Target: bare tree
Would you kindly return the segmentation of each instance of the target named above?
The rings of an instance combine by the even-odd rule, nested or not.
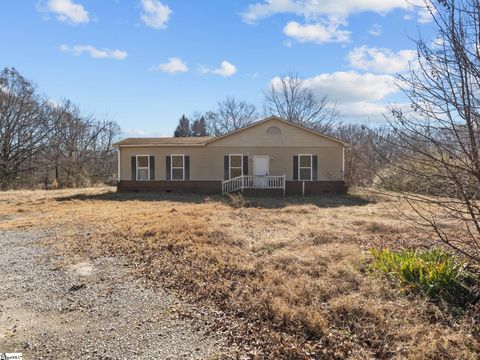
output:
[[[232,97],[227,97],[226,99],[218,103],[217,110],[208,112],[205,115],[208,125],[209,133],[210,133],[216,136],[224,134],[245,127],[254,121],[256,117],[256,106],[245,101],[239,101]]]
[[[368,187],[372,185],[377,173],[385,163],[385,159],[391,159],[391,153],[396,150],[384,139],[389,139],[390,133],[388,127],[369,127],[365,125],[353,124],[341,124],[333,129],[332,135],[346,142],[350,145],[346,150],[345,155],[345,183],[349,186],[355,186]],[[378,156],[378,152],[382,152],[382,156]]]
[[[92,181],[108,181],[115,173],[116,164],[112,144],[119,131],[118,124],[109,120],[99,121],[92,116],[81,115],[80,109],[67,100],[57,105],[47,101],[39,95],[32,83],[24,78],[14,69],[5,68],[0,74],[0,188],[35,185],[40,181],[48,184],[51,170],[58,184],[65,186],[75,186],[84,185]]]
[[[412,112],[406,112],[393,107],[388,118],[393,134],[388,140],[397,150],[392,158],[386,159],[385,164],[396,172],[398,177],[408,177],[410,181],[397,184],[397,189],[413,208],[418,216],[417,223],[434,231],[440,241],[474,261],[480,262],[480,161],[479,157],[480,137],[480,45],[478,41],[480,34],[480,0],[443,0],[436,3],[427,4],[438,31],[438,37],[433,43],[422,40],[417,41],[418,65],[412,68],[409,75],[400,77],[399,84],[412,103]]]
[[[121,131],[119,125],[115,122],[108,119],[94,122],[93,131],[90,131],[90,134],[96,134],[96,135],[90,145],[90,152],[94,155],[87,164],[87,171],[90,179],[95,182],[100,182],[115,183],[117,175],[117,163],[116,152],[112,145],[117,139]]]
[[[50,124],[44,110],[45,101],[37,93],[35,86],[19,74],[15,68],[5,68],[0,74],[0,185],[3,189],[20,176],[30,170],[36,165],[31,160],[42,149],[49,134]]]
[[[92,116],[83,116],[79,108],[68,101],[64,101],[62,104],[52,107],[51,112],[53,126],[51,139],[44,153],[46,158],[50,161],[55,170],[55,180],[62,186],[80,186],[88,184],[88,182],[108,179],[114,172],[112,165],[114,157],[112,146],[114,140],[120,131],[117,124],[109,120],[98,121]]]
[[[275,79],[265,92],[264,111],[266,115],[275,115],[288,121],[293,122],[320,132],[330,132],[337,117],[336,105],[328,100],[327,94],[321,97],[317,97],[314,92],[305,85],[305,81],[295,73],[290,73]]]

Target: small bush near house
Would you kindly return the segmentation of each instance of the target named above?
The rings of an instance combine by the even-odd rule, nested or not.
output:
[[[473,299],[473,290],[470,286],[475,282],[475,275],[467,271],[467,265],[466,263],[438,248],[421,251],[409,250],[396,252],[385,249],[379,250],[375,249],[371,250],[374,260],[371,266],[374,269],[385,273],[400,281],[401,285],[407,290],[420,291],[426,294],[431,298],[457,304],[465,304]]]
[[[232,206],[234,208],[245,208],[250,206],[249,202],[244,198],[242,194],[234,193],[232,194],[228,194],[228,201],[231,207]]]

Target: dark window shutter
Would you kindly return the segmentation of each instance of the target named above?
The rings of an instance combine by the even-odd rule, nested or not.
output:
[[[184,156],[184,176],[185,180],[189,180],[190,178],[190,157],[188,156]]]
[[[248,157],[249,156],[245,155],[243,157],[243,175],[248,175]]]
[[[229,157],[230,156],[226,155],[224,157],[224,180],[228,180],[229,178]]]
[[[132,181],[136,181],[137,180],[136,175],[137,171],[136,166],[136,156],[132,156],[131,159],[131,179]]]
[[[296,154],[293,158],[293,178],[294,180],[298,180],[298,157]]]
[[[154,156],[150,156],[150,180],[153,181],[155,180],[155,158]]]
[[[171,180],[171,156],[166,156],[166,180]]]
[[[312,180],[318,180],[318,157],[317,155],[313,155],[312,158]]]

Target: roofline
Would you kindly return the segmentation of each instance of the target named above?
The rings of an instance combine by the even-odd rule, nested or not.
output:
[[[124,147],[142,147],[147,146],[160,147],[181,146],[203,146],[205,145],[207,140],[203,140],[202,142],[194,143],[154,143],[148,142],[137,144],[122,144],[122,142],[128,140],[129,138],[122,140],[111,145],[115,148]],[[140,138],[133,138],[136,139],[142,139]],[[151,140],[150,138],[147,140]]]
[[[173,143],[167,144],[154,144],[150,143],[136,144],[127,144],[127,145],[119,143],[112,144],[112,147],[116,148],[125,147],[147,147],[145,146],[152,147],[188,147],[205,146],[206,144],[205,142],[192,144],[184,143],[186,144],[177,144]]]
[[[217,140],[222,139],[229,136],[250,128],[254,127],[261,124],[273,119],[280,121],[286,124],[311,133],[315,135],[320,136],[327,139],[338,143],[345,147],[350,147],[349,143],[340,140],[333,137],[288,121],[279,117],[275,116],[271,116],[254,122],[246,126],[236,130],[230,132],[223,135],[217,136],[199,143],[189,144],[188,143],[182,144],[171,143],[165,144],[154,144],[150,143],[136,144],[125,145],[121,144],[121,141],[111,145],[115,148],[126,147],[143,147],[147,146],[160,147],[192,147],[205,146]]]
[[[206,145],[217,140],[224,138],[242,131],[256,126],[273,119],[278,120],[286,124],[297,128],[303,130],[307,131],[314,134],[328,139],[338,143],[345,147],[350,147],[349,143],[340,140],[311,129],[305,127],[288,121],[279,117],[275,116],[270,116],[263,119],[252,123],[246,126],[220,136],[214,137],[212,139],[206,140],[204,144]]]

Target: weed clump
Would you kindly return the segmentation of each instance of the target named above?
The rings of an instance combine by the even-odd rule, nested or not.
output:
[[[432,249],[421,251],[412,250],[398,251],[393,251],[386,249],[379,250],[377,249],[370,250],[374,260],[371,265],[372,269],[388,274],[391,277],[398,280],[405,290],[425,293],[426,295],[435,300],[442,300],[449,303],[464,304],[473,298],[473,291],[470,286],[477,278],[467,270],[467,263],[449,254],[442,249],[432,248]]]

